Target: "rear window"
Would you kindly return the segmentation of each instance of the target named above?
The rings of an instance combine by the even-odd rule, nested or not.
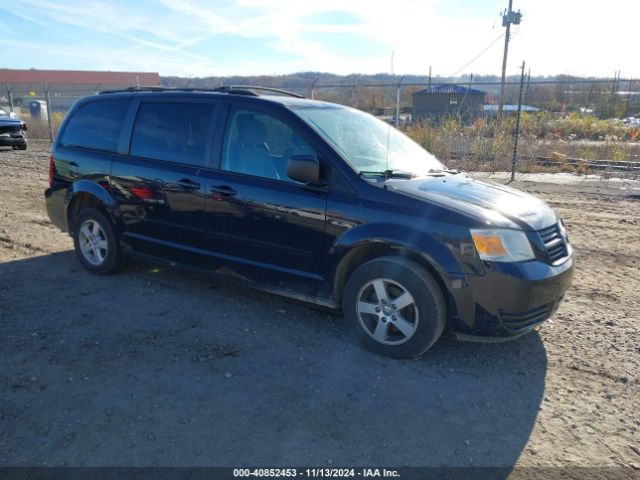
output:
[[[214,105],[201,103],[159,102],[143,102],[140,106],[137,115],[131,142],[130,155],[198,166],[205,166],[205,149],[209,127],[213,111]]]
[[[128,106],[128,99],[116,99],[97,101],[82,105],[69,120],[61,138],[61,143],[66,146],[73,146],[106,151],[115,152],[117,149],[122,122]]]

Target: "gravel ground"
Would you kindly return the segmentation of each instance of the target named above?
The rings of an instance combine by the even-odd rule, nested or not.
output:
[[[131,264],[123,273],[104,278],[85,273],[73,254],[71,239],[50,224],[42,203],[48,168],[49,145],[32,143],[26,152],[0,151],[0,466],[294,466],[466,466],[613,467],[631,478],[640,470],[640,335],[640,198],[621,184],[595,185],[559,185],[531,182],[515,184],[549,202],[564,217],[579,258],[575,282],[559,312],[536,331],[508,344],[472,344],[443,339],[419,361],[397,361],[373,355],[350,343],[341,318],[304,304],[141,263]]]

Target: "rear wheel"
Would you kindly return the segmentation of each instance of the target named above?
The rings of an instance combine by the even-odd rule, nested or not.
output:
[[[402,257],[389,256],[372,260],[362,265],[350,276],[344,289],[343,308],[346,320],[354,336],[368,348],[380,354],[396,358],[414,358],[420,356],[436,342],[442,333],[446,320],[446,304],[438,283],[426,269],[417,263]]]
[[[120,270],[124,264],[124,256],[110,221],[102,211],[93,207],[88,207],[79,212],[74,222],[74,232],[73,237],[76,254],[85,268],[92,273],[100,275],[106,275]]]

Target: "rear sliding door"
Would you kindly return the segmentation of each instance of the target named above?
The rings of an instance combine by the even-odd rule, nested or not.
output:
[[[218,107],[215,102],[192,99],[152,98],[134,99],[135,104],[130,117],[130,140],[126,154],[117,156],[112,163],[111,178],[111,188],[119,204],[121,219],[124,227],[123,240],[135,251],[182,263],[200,265],[202,249],[206,249],[205,222],[205,179],[201,172],[208,167],[211,154],[211,140]]]

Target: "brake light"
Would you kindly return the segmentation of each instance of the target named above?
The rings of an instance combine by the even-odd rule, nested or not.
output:
[[[54,160],[53,155],[50,156],[49,167],[49,183],[50,187],[53,186],[54,168]]]

